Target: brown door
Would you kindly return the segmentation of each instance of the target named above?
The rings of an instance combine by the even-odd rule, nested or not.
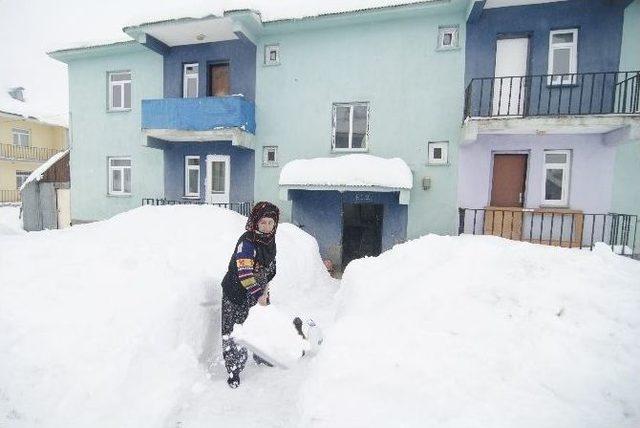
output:
[[[527,162],[528,155],[524,154],[495,154],[494,156],[491,201],[490,205],[496,207],[523,207],[524,199]]]
[[[230,91],[229,72],[229,66],[228,62],[223,64],[214,64],[209,66],[210,85],[209,86],[209,96],[224,96],[229,95]]]

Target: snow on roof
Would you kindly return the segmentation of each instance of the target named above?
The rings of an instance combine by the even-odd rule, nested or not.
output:
[[[67,150],[57,153],[50,158],[44,163],[34,170],[28,177],[19,189],[20,193],[25,187],[29,183],[35,180],[40,181],[43,177],[44,173],[59,160],[63,157],[69,152],[69,148]]]
[[[397,158],[387,159],[365,154],[350,154],[333,158],[320,158],[295,160],[288,163],[282,169],[279,182],[280,186],[360,186],[381,187],[405,189],[411,189],[413,185],[413,179],[411,171],[407,164],[401,159]]]
[[[33,119],[48,124],[56,126],[68,127],[68,118],[67,114],[57,114],[43,110],[30,101],[28,89],[25,92],[25,101],[20,101],[14,98],[8,93],[11,88],[9,87],[0,86],[0,113],[15,115],[28,119]]]

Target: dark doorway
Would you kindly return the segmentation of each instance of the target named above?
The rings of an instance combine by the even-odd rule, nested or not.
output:
[[[490,205],[496,207],[524,207],[524,199],[528,154],[495,154],[493,162],[493,174]]]
[[[346,267],[348,263],[352,260],[366,256],[376,256],[381,253],[383,214],[383,205],[379,204],[357,204],[343,203],[343,210],[342,253],[342,266]]]
[[[208,72],[209,77],[208,92],[208,96],[227,96],[230,92],[229,63],[219,63],[217,64],[210,64]]]

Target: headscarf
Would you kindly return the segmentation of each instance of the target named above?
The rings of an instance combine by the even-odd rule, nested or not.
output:
[[[279,208],[270,202],[263,201],[257,203],[253,208],[248,218],[245,229],[250,232],[251,240],[257,242],[264,244],[271,244],[274,240],[279,220]],[[274,220],[274,227],[271,233],[263,233],[259,231],[258,224],[259,220],[265,217],[270,218]]]

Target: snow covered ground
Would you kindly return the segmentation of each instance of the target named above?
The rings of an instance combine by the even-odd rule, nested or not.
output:
[[[287,370],[248,365],[239,390],[228,389],[219,359],[219,286],[232,249],[244,226],[244,218],[230,211],[204,206],[143,207],[105,221],[63,230],[0,236],[0,427],[48,427],[306,427],[422,426],[452,427],[640,427],[640,263],[614,255],[602,245],[593,252],[539,246],[491,237],[443,237],[431,235],[395,247],[378,257],[353,261],[345,271],[340,287],[325,273],[315,240],[292,225],[282,224],[278,230],[278,272],[272,287],[272,302],[281,310],[314,318],[325,330],[325,342],[319,354]]]

